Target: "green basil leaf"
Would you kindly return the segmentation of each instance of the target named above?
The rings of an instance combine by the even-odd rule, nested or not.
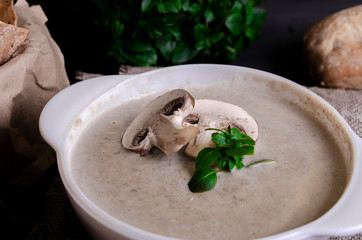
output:
[[[158,2],[157,4],[157,8],[158,12],[163,13],[167,12],[167,8],[166,4],[162,2]]]
[[[147,66],[154,65],[157,63],[157,59],[158,59],[156,50],[154,48],[149,51],[140,53],[137,54],[136,57],[137,60],[139,65],[143,65]]]
[[[175,41],[170,40],[166,42],[163,42],[165,43],[159,45],[158,48],[164,58],[168,61],[170,60],[177,44],[177,42]]]
[[[214,19],[214,15],[212,10],[211,9],[207,9],[204,13],[204,18],[205,16],[206,23],[209,23],[213,21]]]
[[[237,170],[238,170],[244,167],[244,165],[242,161],[241,160],[237,160],[239,161],[236,161],[236,166]]]
[[[212,43],[215,44],[221,40],[224,36],[224,33],[222,32],[218,32],[220,33],[216,33],[212,35],[211,40]]]
[[[265,10],[256,8],[256,9],[253,10],[253,19],[249,26],[247,26],[245,30],[245,34],[251,42],[261,34],[260,29],[264,21],[265,15]]]
[[[113,22],[112,26],[113,34],[117,37],[121,36],[124,30],[124,24],[122,23],[118,20],[117,20]]]
[[[231,47],[229,47],[225,48],[229,51],[226,52],[226,56],[229,61],[233,61],[237,58],[237,54],[235,49]]]
[[[236,141],[238,142],[243,143],[241,144],[253,146],[255,145],[255,141],[249,136],[248,135],[242,134],[241,138],[238,140]]]
[[[232,170],[235,166],[235,160],[232,158],[228,158],[228,170],[231,171],[232,171]]]
[[[209,48],[211,47],[212,43],[211,37],[206,37],[205,41],[205,45]]]
[[[237,1],[235,1],[231,9],[232,12],[241,12],[243,8],[243,4]]]
[[[256,8],[254,8],[254,18],[251,24],[251,26],[255,28],[260,29],[260,27],[261,27],[263,23],[265,18],[266,12],[264,9]]]
[[[202,5],[200,4],[195,3],[191,5],[188,10],[189,10],[189,12],[193,15],[197,14],[202,8]]]
[[[179,29],[177,28],[170,28],[169,31],[174,38],[178,41],[182,40],[181,39],[181,34]]]
[[[182,4],[181,8],[182,8],[183,11],[188,11],[190,6],[190,1],[188,0],[187,1],[183,1]]]
[[[265,10],[256,7],[263,0],[237,0],[233,1],[223,0],[196,1],[186,0],[172,0],[166,1],[156,0],[126,1],[121,4],[117,1],[109,1],[95,0],[102,15],[97,19],[98,24],[108,28],[111,32],[110,55],[122,64],[143,65],[144,63],[148,65],[152,62],[156,65],[170,65],[193,62],[193,60],[210,62],[219,60],[229,62],[235,60],[240,52],[254,39],[261,34],[260,30],[265,16]],[[156,56],[152,49],[142,49],[139,45],[132,47],[126,43],[129,39],[136,40],[140,39],[157,49],[158,59],[155,63]],[[194,31],[194,27],[198,24],[204,25],[204,32]],[[172,35],[172,40],[165,40],[165,33]],[[149,61],[145,59],[147,54],[153,56]],[[161,41],[166,45],[162,47],[157,43]],[[143,52],[142,56],[135,56],[135,54]],[[116,41],[125,43],[116,44]],[[119,48],[124,48],[119,53]],[[186,45],[180,44],[180,42],[186,43]]]
[[[232,136],[232,140],[240,140],[242,138],[242,134],[240,132],[237,128],[232,128],[230,131],[230,132]]]
[[[156,42],[156,46],[159,51],[160,51],[162,56],[168,61],[170,60],[177,44],[177,41],[174,41],[172,37],[171,33],[167,32]]]
[[[208,168],[204,168],[195,172],[193,176],[188,184],[189,188],[192,192],[203,192],[208,191],[214,188],[217,182],[217,177],[216,173],[219,171],[215,171]]]
[[[252,27],[247,27],[245,31],[245,34],[251,42],[253,40],[258,36],[258,32],[257,29],[256,29]]]
[[[157,7],[159,12],[161,13],[165,13],[170,12],[177,13],[180,9],[181,11],[181,0],[167,0],[169,1],[159,2],[157,3]]]
[[[222,156],[220,153],[216,161],[217,163],[217,167],[221,170],[225,169],[226,163],[226,159],[223,157]]]
[[[241,35],[235,44],[234,47],[236,54],[237,55],[244,49],[245,45],[244,41],[244,37],[245,36]]]
[[[195,46],[196,50],[199,51],[207,47],[206,46],[206,45],[204,41],[200,41],[196,43]]]
[[[122,62],[126,62],[127,60],[127,59],[123,57],[120,53],[111,51],[109,53],[108,51],[108,56],[110,57],[114,57],[117,61]]]
[[[197,51],[190,48],[188,44],[186,42],[182,41],[176,46],[172,59],[172,63],[175,64],[179,64],[183,63],[192,59],[197,55]]]
[[[217,160],[220,149],[218,148],[205,148],[199,152],[196,158],[196,161],[195,166],[196,170],[200,170],[201,169],[210,167],[213,163]]]
[[[239,36],[242,31],[243,27],[243,18],[241,13],[239,12],[234,12],[227,17],[225,21],[225,25],[230,32],[235,36]]]
[[[181,10],[182,5],[181,4],[181,0],[168,0],[170,1],[170,5],[172,5],[172,12],[176,12],[175,13]]]
[[[170,31],[171,28],[176,28],[178,23],[177,19],[180,17],[176,14],[170,13],[166,13],[168,14],[164,14],[162,18],[162,27],[167,29],[167,31]]]
[[[227,144],[227,139],[225,134],[221,133],[214,133],[212,134],[212,138],[213,142],[217,145],[215,146]]]
[[[254,147],[252,146],[244,146],[240,148],[228,149],[226,150],[226,154],[229,156],[235,157],[238,156],[250,155],[254,155]]]
[[[230,46],[226,46],[225,49],[227,52],[228,53],[235,55],[236,52],[234,48]]]
[[[209,30],[206,25],[200,24],[196,24],[194,28],[194,37],[197,42],[201,42],[204,41],[209,31]]]
[[[129,41],[126,43],[128,49],[132,51],[133,52],[148,52],[153,50],[153,47],[150,42],[145,41],[145,40],[138,39],[134,39]]]
[[[157,54],[156,50],[152,48],[150,51],[142,52],[136,52],[128,51],[120,49],[119,52],[123,58],[125,58],[129,64],[136,65],[143,65],[148,66],[156,64],[157,60]]]
[[[247,25],[251,24],[252,20],[253,22],[254,16],[254,11],[252,2],[248,2],[248,3],[245,10],[246,19],[245,20],[245,25]]]
[[[157,29],[148,28],[146,31],[147,31],[148,36],[152,39],[158,40],[156,42],[157,44],[157,42],[161,37],[162,39],[164,35],[163,32]]]
[[[112,26],[110,25],[115,21],[113,21],[109,18],[108,18],[103,21],[104,25],[108,27],[108,26]],[[102,21],[103,20],[100,19],[96,20],[96,24],[99,25],[103,24],[102,23]]]
[[[234,148],[240,148],[244,146],[244,144],[240,141],[235,141],[233,142],[234,144]]]
[[[141,11],[144,12],[148,11],[152,8],[153,4],[153,1],[151,0],[142,0],[141,7]]]

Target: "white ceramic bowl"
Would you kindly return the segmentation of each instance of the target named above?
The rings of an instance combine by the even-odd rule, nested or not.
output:
[[[362,232],[362,140],[351,129],[340,114],[324,100],[305,88],[284,78],[265,72],[241,67],[233,66],[206,64],[197,64],[164,68],[137,75],[119,76],[105,76],[84,81],[73,85],[63,90],[50,100],[43,110],[40,120],[40,130],[43,137],[56,150],[60,174],[71,203],[90,234],[97,239],[171,239],[162,236],[147,232],[131,226],[112,217],[93,204],[79,189],[74,182],[70,173],[69,159],[73,144],[86,124],[96,115],[130,98],[144,93],[176,88],[193,83],[203,84],[234,79],[258,78],[254,81],[246,81],[245,84],[252,84],[261,90],[279,91],[283,94],[283,98],[295,102],[313,103],[309,110],[316,116],[341,139],[345,155],[347,159],[351,174],[346,188],[343,194],[336,204],[326,213],[316,220],[300,227],[263,239],[325,239],[329,236],[336,235],[348,235]]]

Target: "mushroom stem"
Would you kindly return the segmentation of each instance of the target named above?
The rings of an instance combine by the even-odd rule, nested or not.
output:
[[[126,130],[122,138],[122,144],[125,148],[143,155],[147,154],[153,146],[158,147],[168,155],[171,155],[179,150],[198,134],[199,132],[198,128],[194,126],[183,126],[182,123],[183,119],[192,111],[194,104],[194,99],[186,90],[180,89],[176,89],[165,93],[152,101],[139,113]]]

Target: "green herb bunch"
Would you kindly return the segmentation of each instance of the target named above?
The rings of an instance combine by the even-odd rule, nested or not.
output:
[[[243,158],[246,155],[254,155],[254,151],[255,141],[247,135],[243,134],[236,128],[232,128],[225,131],[213,128],[209,128],[205,130],[216,130],[217,132],[212,134],[212,139],[216,146],[215,148],[205,148],[199,152],[196,158],[195,167],[195,172],[188,185],[190,190],[193,192],[202,192],[211,190],[215,187],[217,180],[217,173],[221,170],[231,171],[235,168],[239,170],[244,167]],[[247,166],[247,167],[252,165],[275,160],[260,160],[262,161],[255,162]],[[211,167],[216,163],[218,170],[215,170]]]
[[[195,61],[210,62],[229,62],[235,59],[245,46],[259,36],[265,14],[264,10],[256,7],[264,0],[166,0],[94,0],[103,14],[99,23],[111,29],[113,40],[109,55],[115,58],[119,63],[133,65],[144,66],[159,65],[157,66],[180,64]]]

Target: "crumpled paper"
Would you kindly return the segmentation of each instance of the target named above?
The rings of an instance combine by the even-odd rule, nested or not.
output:
[[[51,148],[45,143],[40,134],[38,124],[40,115],[43,108],[50,98],[58,92],[69,85],[69,81],[65,69],[63,56],[60,49],[56,43],[52,38],[45,24],[47,19],[40,6],[29,6],[25,0],[18,0],[14,7],[18,16],[18,26],[28,29],[30,31],[24,46],[7,62],[0,67],[0,156],[0,182],[11,182],[15,184],[28,184],[38,180],[50,166],[56,162],[55,154]]]

